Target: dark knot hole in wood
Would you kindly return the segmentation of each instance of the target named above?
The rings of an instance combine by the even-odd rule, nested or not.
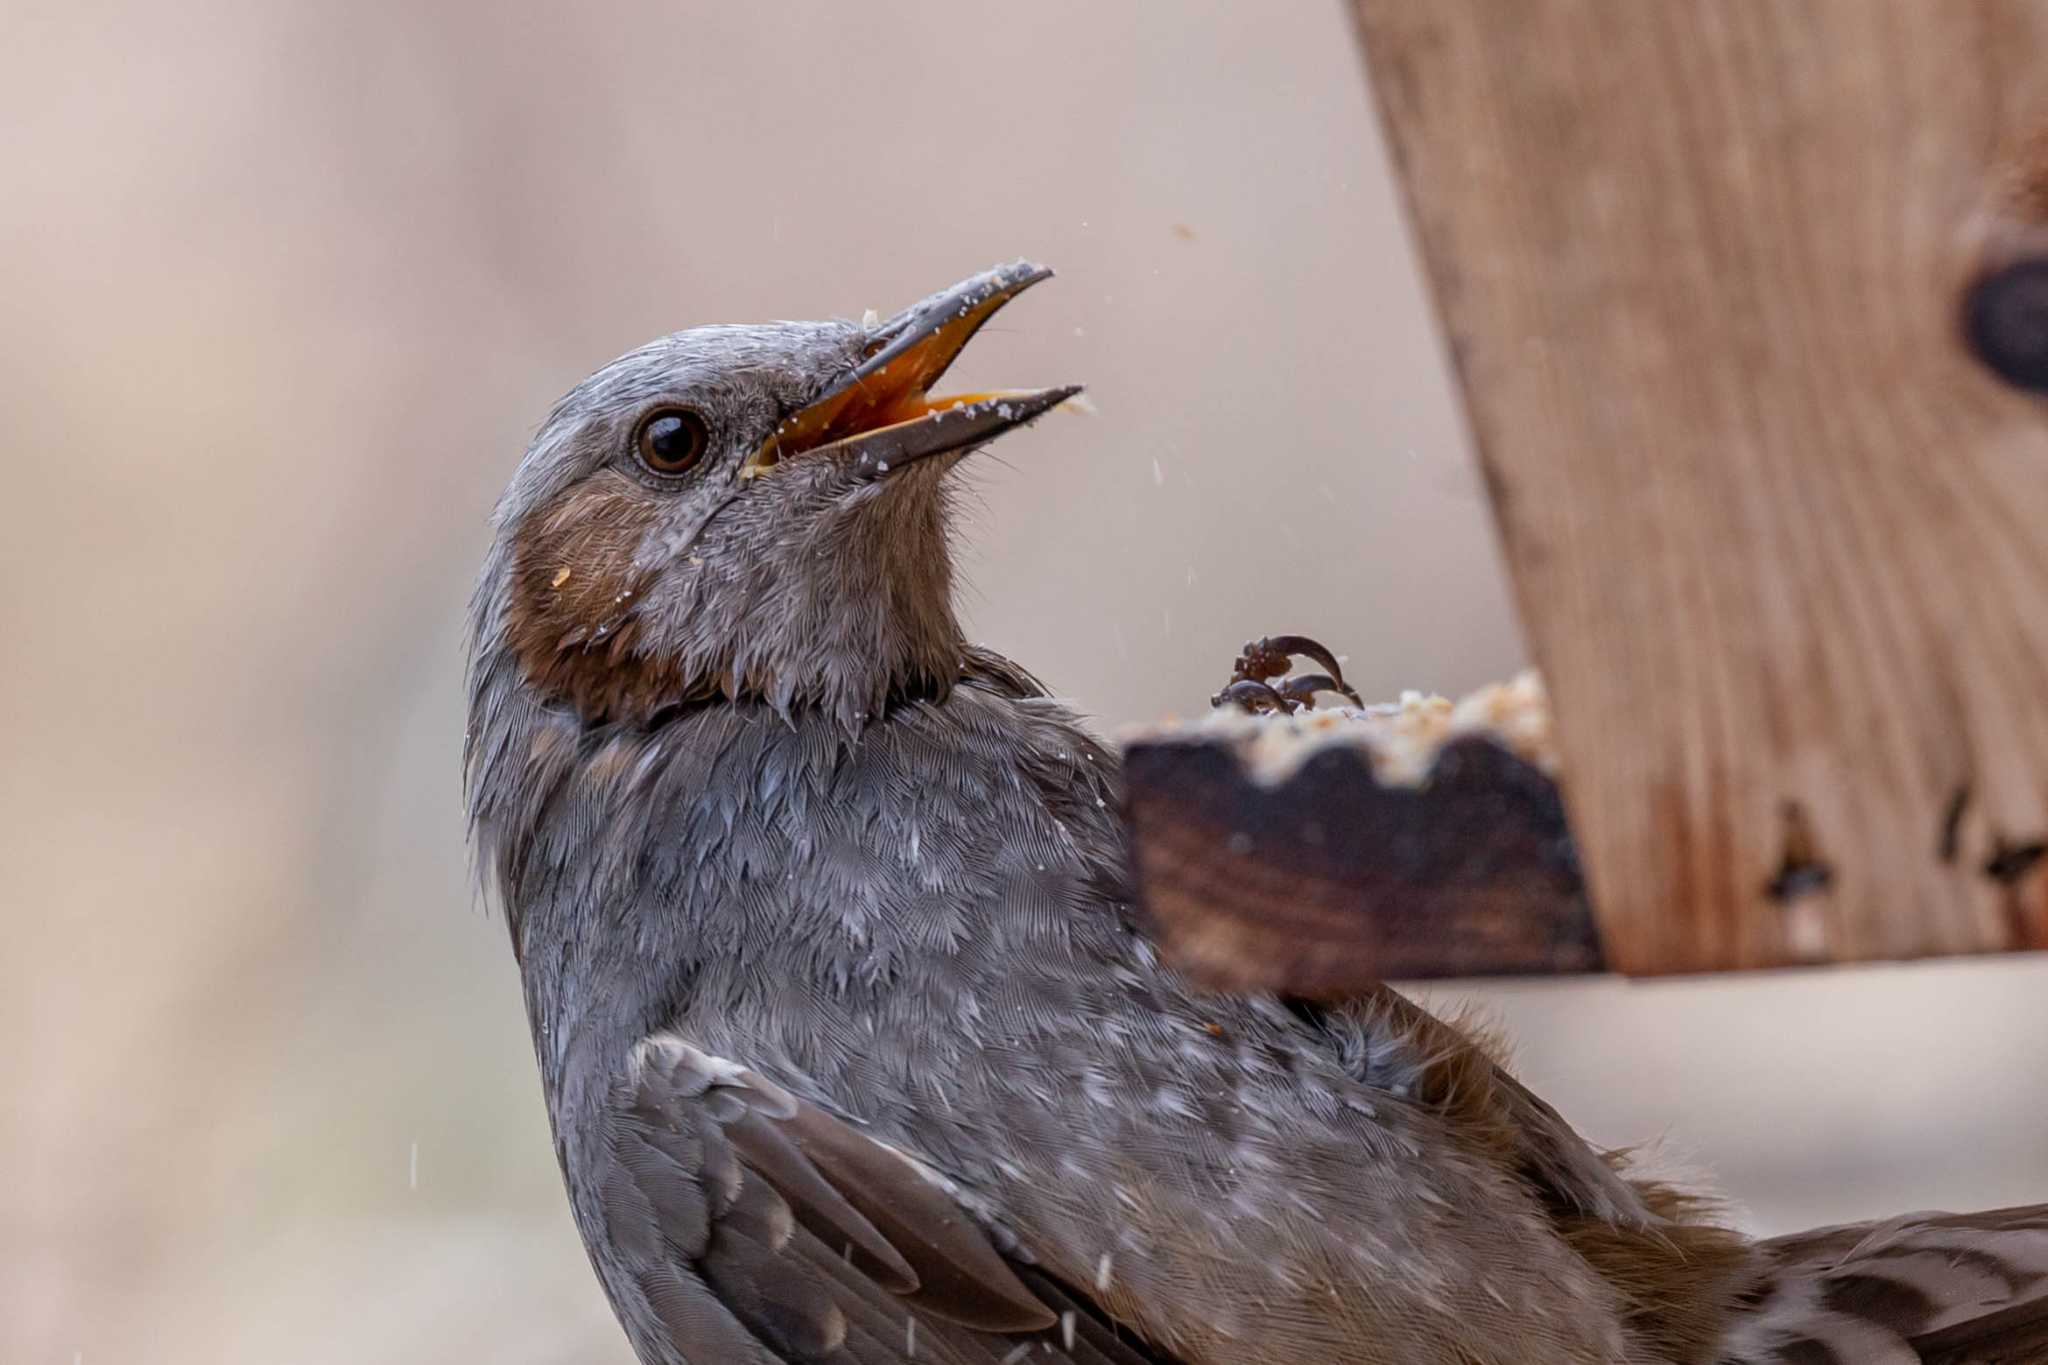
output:
[[[1962,783],[1956,787],[1944,811],[1937,843],[1937,857],[1945,864],[1954,864],[1960,854],[1962,822],[1968,808],[1972,793],[1970,783]]]
[[[1820,856],[1804,810],[1797,802],[1789,801],[1783,804],[1784,842],[1779,868],[1766,886],[1767,893],[1776,901],[1782,904],[1828,888],[1833,878],[1832,869]]]
[[[2048,844],[2038,839],[2011,841],[2001,837],[1995,839],[1993,851],[1984,864],[1982,869],[1985,876],[2003,885],[2011,886],[2023,879],[2048,852]]]
[[[2048,394],[2048,258],[2029,258],[2012,262],[1979,276],[1964,297],[1962,324],[1965,340],[1978,359],[2008,383],[2035,393]]]

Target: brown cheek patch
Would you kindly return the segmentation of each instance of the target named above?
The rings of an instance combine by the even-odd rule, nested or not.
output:
[[[660,510],[648,492],[624,477],[607,472],[576,486],[528,521],[516,544],[508,639],[527,679],[542,695],[572,703],[592,721],[649,709],[650,694],[661,686],[631,648],[637,627],[631,608],[646,584],[647,572],[635,565],[635,556]]]

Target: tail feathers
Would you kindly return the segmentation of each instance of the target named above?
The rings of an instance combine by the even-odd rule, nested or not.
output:
[[[1873,1223],[1820,1229],[1763,1243],[1772,1271],[1752,1297],[1753,1305],[1722,1344],[1725,1359],[1747,1365],[1834,1361],[1864,1365],[2041,1365],[2048,1360],[2048,1204],[1964,1215],[1919,1212]]]

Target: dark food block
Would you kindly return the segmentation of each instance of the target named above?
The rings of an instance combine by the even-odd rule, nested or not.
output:
[[[1467,975],[1590,972],[1605,964],[1557,788],[1544,772],[1484,735],[1468,734],[1445,741],[1419,783],[1382,782],[1375,776],[1366,742],[1318,744],[1287,776],[1271,777],[1227,734],[1194,726],[1135,739],[1125,751],[1126,810],[1142,904],[1166,957],[1215,989],[1272,991],[1309,998],[1340,999],[1379,981]]]

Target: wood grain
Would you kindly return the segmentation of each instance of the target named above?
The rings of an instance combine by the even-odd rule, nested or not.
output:
[[[1964,344],[1970,299],[1999,270],[2041,252],[2048,5],[1981,0],[1521,0],[1357,0],[1363,47],[1460,379],[1525,621],[1557,711],[1566,797],[1610,962],[1640,974],[2048,946],[2048,470],[2048,427],[2038,400],[2002,380]],[[2023,372],[2034,305],[2012,277],[2000,285]]]
[[[1416,786],[1378,783],[1362,746],[1327,747],[1277,784],[1254,777],[1227,743],[1190,738],[1133,743],[1125,752],[1125,804],[1141,901],[1166,957],[1215,990],[1272,991],[1313,999],[1353,998],[1387,979],[1599,970],[1603,960],[1556,789],[1544,774],[1490,740],[1467,737],[1444,746],[1426,782]]]

